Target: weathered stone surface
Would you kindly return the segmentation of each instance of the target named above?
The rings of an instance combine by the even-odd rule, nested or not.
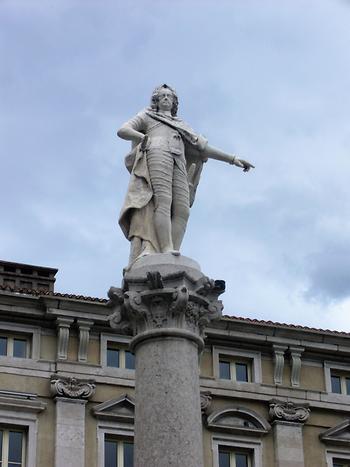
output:
[[[86,400],[62,398],[58,397],[56,400],[56,424],[55,455],[55,467],[84,467],[85,463],[85,406]]]
[[[276,467],[305,467],[304,457],[303,438],[302,432],[303,425],[298,423],[277,421],[273,425],[274,433],[275,457]]]

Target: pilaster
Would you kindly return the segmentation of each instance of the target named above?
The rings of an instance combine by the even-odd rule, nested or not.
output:
[[[310,412],[307,404],[294,404],[293,402],[272,400],[270,403],[270,408],[269,412],[274,432],[275,456],[275,467],[305,467],[304,459],[303,436],[303,425],[308,419]]]
[[[64,378],[53,375],[51,382],[51,393],[55,397],[56,407],[55,467],[85,467],[85,406],[89,398],[94,394],[95,388],[94,382],[78,380],[75,378]]]

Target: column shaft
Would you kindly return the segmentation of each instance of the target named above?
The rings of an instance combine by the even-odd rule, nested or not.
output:
[[[139,344],[136,350],[136,395],[135,430],[135,467],[201,467],[203,463],[202,432],[200,401],[198,360],[198,346],[193,342],[184,338],[165,337],[150,339]]]

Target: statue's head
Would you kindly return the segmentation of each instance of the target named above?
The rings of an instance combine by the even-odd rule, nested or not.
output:
[[[160,110],[159,109],[158,107],[159,97],[160,92],[165,89],[171,91],[173,98],[173,102],[171,110],[171,114],[172,116],[176,116],[177,115],[178,105],[178,98],[175,89],[166,84],[162,84],[161,86],[156,87],[152,94],[151,101],[151,108],[156,111]]]

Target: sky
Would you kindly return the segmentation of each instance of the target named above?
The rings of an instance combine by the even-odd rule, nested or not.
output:
[[[167,83],[176,88],[179,98],[179,116],[208,138],[209,144],[253,162],[255,170],[245,174],[236,167],[212,160],[206,163],[181,252],[199,262],[204,273],[213,279],[225,279],[224,314],[346,331],[350,331],[350,192],[349,188],[350,152],[350,1],[340,0],[137,0],[0,0],[0,187],[1,207],[0,230],[0,259],[58,268],[56,291],[103,297],[111,285],[120,286],[123,268],[128,263],[129,245],[117,224],[129,179],[123,162],[130,143],[115,136],[119,126],[148,105],[152,91],[158,84]]]

